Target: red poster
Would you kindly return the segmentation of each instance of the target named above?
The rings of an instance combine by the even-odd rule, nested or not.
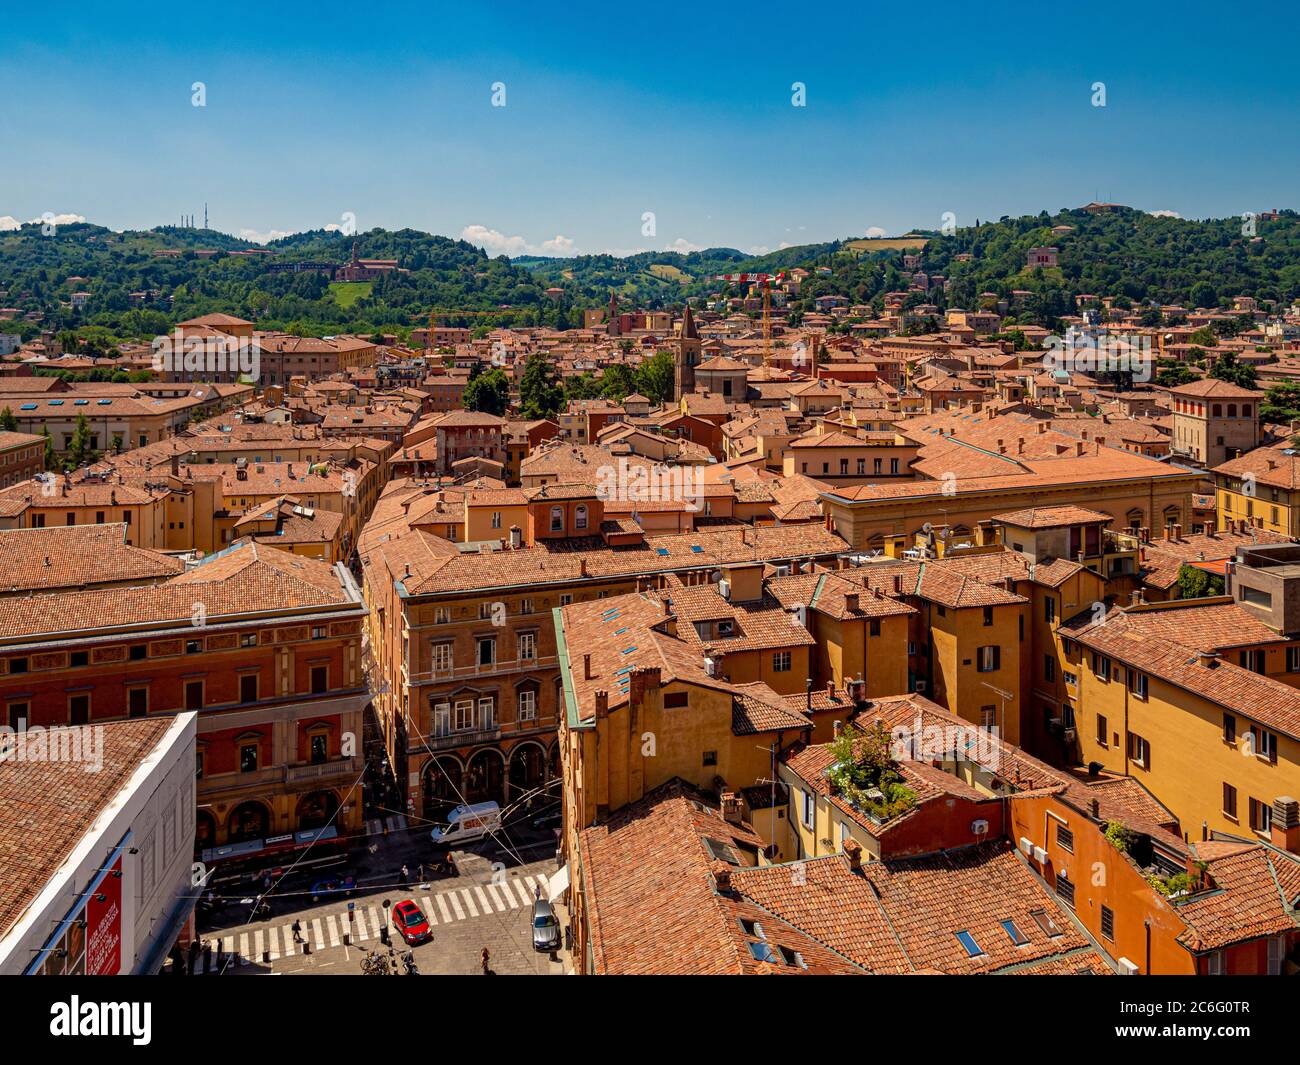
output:
[[[110,871],[87,901],[85,909],[86,921],[86,963],[85,970],[88,975],[116,975],[120,971],[122,938],[121,925],[122,910],[121,903],[122,894],[121,857],[119,856]]]

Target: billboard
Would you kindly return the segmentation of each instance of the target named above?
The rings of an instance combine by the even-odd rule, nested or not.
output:
[[[117,975],[121,967],[122,942],[122,859],[120,854],[99,885],[98,890],[88,897],[85,907],[86,929],[86,947],[85,972],[89,975]]]

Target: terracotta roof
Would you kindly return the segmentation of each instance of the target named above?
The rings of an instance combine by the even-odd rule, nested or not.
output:
[[[993,515],[992,520],[1020,528],[1035,529],[1048,529],[1084,523],[1109,523],[1114,520],[1111,515],[1076,505],[1062,505],[1060,506],[1030,508],[1011,512]]]
[[[1093,948],[1056,901],[1005,840],[907,859],[864,862],[860,872],[854,872],[843,854],[797,862],[802,875],[795,877],[790,863],[732,872],[731,884],[744,897],[875,974],[934,972],[956,974],[1013,972],[1030,963],[1078,962],[1064,972],[1093,964],[1085,955]],[[956,934],[966,931],[982,953],[972,958]],[[1027,942],[1017,946],[1001,922],[1012,920]],[[1048,935],[1033,918],[1039,911],[1052,921],[1058,934]]]
[[[1300,925],[1296,906],[1300,899],[1300,858],[1257,843],[1222,841],[1191,844],[1196,859],[1207,862],[1214,889],[1207,893],[1198,893],[1173,902],[1178,915],[1188,926],[1178,938],[1179,942],[1196,952],[1209,951],[1247,940],[1285,933],[1293,933]]]
[[[127,524],[57,526],[35,529],[0,530],[0,593],[60,588],[74,588],[139,580],[160,579],[176,575],[185,569],[183,562],[176,557],[130,545],[126,542]]]
[[[0,938],[7,934],[89,831],[176,722],[172,716],[110,722],[102,726],[102,765],[97,772],[87,772],[87,763],[66,760],[24,761],[8,758],[0,761],[0,807],[6,812],[0,819]]]
[[[613,814],[607,821],[581,831],[578,840],[594,973],[605,975],[670,974],[710,975],[801,974],[849,974],[862,971],[852,961],[736,893],[719,893],[715,875],[723,869],[734,879],[755,862],[764,840],[745,825],[726,822],[707,796],[676,778]],[[752,935],[742,921],[759,923]],[[788,962],[779,948],[792,952]]]

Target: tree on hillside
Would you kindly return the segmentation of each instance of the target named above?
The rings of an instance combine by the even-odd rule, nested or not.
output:
[[[57,459],[48,425],[43,425],[41,434],[44,438],[43,459],[43,466],[46,471],[51,471],[55,470],[58,464]]]
[[[1218,357],[1210,371],[1211,377],[1249,389],[1254,388],[1256,380],[1256,372],[1255,367],[1238,362],[1236,354],[1231,351]]]
[[[506,413],[509,401],[509,382],[504,372],[498,367],[480,374],[469,382],[464,392],[463,403],[465,409],[502,416]]]
[[[91,445],[91,432],[85,413],[78,415],[74,430],[67,454],[71,466],[76,467],[94,459],[95,452]]]
[[[0,430],[12,432],[19,430],[17,420],[10,408],[7,405],[0,413]]]
[[[636,372],[637,390],[656,404],[662,403],[670,399],[673,393],[675,365],[672,353],[667,351],[661,351],[642,362]]]
[[[1179,598],[1192,599],[1224,594],[1224,577],[1209,573],[1199,568],[1184,564],[1180,569],[1176,585],[1179,592]]]
[[[1159,387],[1177,387],[1199,379],[1197,375],[1185,364],[1171,360],[1160,360],[1155,382]]]
[[[520,414],[526,420],[552,418],[564,407],[565,395],[550,360],[539,350],[528,355],[520,382]]]
[[[1259,413],[1261,421],[1282,424],[1288,424],[1294,420],[1300,419],[1300,382],[1286,381],[1273,385],[1267,389],[1265,401],[1261,404]]]
[[[621,403],[626,396],[637,390],[637,384],[633,370],[625,364],[618,363],[610,366],[605,369],[602,379],[602,396],[616,403]]]

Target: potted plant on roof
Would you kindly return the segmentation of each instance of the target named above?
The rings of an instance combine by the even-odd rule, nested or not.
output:
[[[828,780],[833,792],[856,809],[878,821],[885,821],[912,808],[918,799],[916,793],[906,785],[891,755],[891,735],[882,723],[878,722],[864,731],[847,729],[831,743],[830,750],[835,760],[828,773]]]

